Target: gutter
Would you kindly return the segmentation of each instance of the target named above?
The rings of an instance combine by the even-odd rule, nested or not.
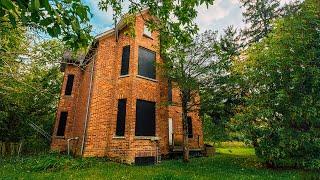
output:
[[[94,54],[93,59],[92,65],[91,69],[90,78],[89,93],[86,106],[86,117],[84,123],[84,127],[82,139],[81,151],[80,154],[83,155],[84,149],[84,145],[87,132],[87,125],[89,117],[89,109],[91,97],[92,91],[93,74],[94,70],[96,55],[97,54]]]

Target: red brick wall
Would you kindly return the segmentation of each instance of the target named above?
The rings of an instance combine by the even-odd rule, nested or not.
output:
[[[158,50],[158,32],[152,32],[152,39],[144,36],[143,37],[144,21],[141,16],[136,16],[135,32],[136,36],[132,38],[120,33],[118,42],[116,42],[114,34],[104,36],[99,39],[99,45],[95,60],[92,89],[90,103],[89,117],[87,125],[87,133],[85,139],[85,147],[83,156],[106,156],[131,163],[134,162],[134,158],[138,156],[155,156],[156,152],[156,147],[159,147],[161,154],[165,154],[169,153],[168,131],[168,117],[173,118],[174,126],[174,130],[176,134],[182,134],[181,108],[177,107],[167,107],[161,104],[167,100],[167,81],[157,73],[156,80],[149,80],[138,76],[138,50],[140,46],[156,52],[156,60],[158,64],[162,61]],[[52,149],[64,150],[66,147],[66,138],[73,137],[79,137],[78,142],[73,141],[73,150],[79,155],[82,140],[86,110],[90,77],[91,66],[93,62],[92,60],[90,65],[82,73],[77,67],[67,66],[65,73],[65,77],[57,115],[57,121],[55,127],[56,131],[60,111],[67,109],[69,113],[66,134],[64,139],[54,137],[52,143]],[[136,100],[139,99],[156,102],[156,136],[160,138],[158,143],[148,138],[135,137]],[[115,137],[115,132],[116,128],[118,99],[127,98],[127,103],[125,133],[124,137]],[[189,140],[192,147],[198,147],[197,135],[201,136],[199,145],[203,146],[202,133],[202,125],[198,113],[192,113],[194,138]],[[129,76],[120,77],[122,50],[125,45],[130,45]],[[72,96],[71,98],[63,96],[66,80],[66,76],[70,73],[75,73],[75,80]],[[173,95],[173,99],[179,99],[179,91],[175,89]],[[144,18],[149,18],[146,13]]]

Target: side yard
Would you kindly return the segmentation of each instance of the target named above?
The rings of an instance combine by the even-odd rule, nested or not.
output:
[[[161,164],[153,166],[132,166],[115,163],[104,159],[97,159],[93,158],[85,159],[77,158],[75,159],[54,154],[49,155],[45,155],[15,159],[4,159],[0,160],[0,179],[71,179],[159,179],[316,179],[320,177],[316,172],[297,170],[283,169],[279,170],[269,169],[260,164],[255,156],[253,148],[239,147],[230,147],[228,148],[218,148],[216,156],[212,157],[192,158],[189,164],[182,163],[181,160],[164,160]]]

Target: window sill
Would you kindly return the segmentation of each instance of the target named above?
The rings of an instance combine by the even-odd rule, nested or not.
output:
[[[135,139],[140,140],[149,140],[153,141],[160,140],[160,138],[155,136],[135,136]]]
[[[158,82],[158,80],[150,78],[144,76],[138,75],[135,76],[142,79],[149,80],[154,82]]]
[[[113,139],[125,139],[125,136],[113,136]]]
[[[74,96],[70,95],[64,95],[64,97],[68,98],[72,98]]]
[[[131,76],[128,74],[126,75],[120,75],[119,78],[123,78]]]

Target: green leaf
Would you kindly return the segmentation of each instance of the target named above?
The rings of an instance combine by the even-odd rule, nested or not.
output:
[[[7,10],[11,10],[14,9],[15,6],[14,5],[12,1],[8,0],[1,0],[0,3],[0,5],[5,7]]]
[[[16,20],[15,16],[10,13],[9,15],[9,19],[11,23],[15,28],[16,26]]]
[[[27,9],[29,2],[29,0],[18,0],[16,1],[18,6],[19,6],[19,8],[23,9]]]
[[[33,11],[32,13],[31,11],[31,17],[32,21],[38,23],[40,19],[39,14],[37,12]]]
[[[79,31],[80,27],[78,22],[75,20],[74,19],[71,23],[73,31],[74,30],[75,31]]]
[[[51,18],[48,18],[44,19],[40,21],[40,25],[47,26],[51,24],[52,23],[53,23],[52,19]]]
[[[39,10],[40,6],[40,4],[39,0],[32,0],[31,3],[31,8],[36,11]]]
[[[86,8],[85,8],[81,6],[77,6],[76,8],[76,12],[78,16],[79,16],[81,20],[87,19],[87,13]]]
[[[48,34],[53,37],[54,37],[55,33],[54,35],[54,30],[50,27],[48,27],[47,30]]]
[[[2,9],[0,9],[0,17],[3,17],[5,15],[5,11]]]
[[[50,10],[51,8],[50,3],[49,5],[49,0],[42,0],[41,3],[41,7],[43,7],[47,10]]]

